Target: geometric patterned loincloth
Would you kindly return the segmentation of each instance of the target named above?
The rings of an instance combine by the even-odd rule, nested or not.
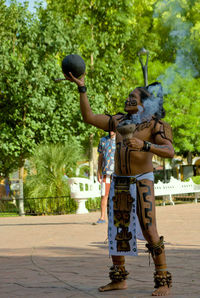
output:
[[[109,255],[130,256],[137,256],[137,243],[136,239],[144,240],[144,236],[143,236],[137,215],[137,196],[136,181],[144,179],[154,181],[154,177],[153,172],[148,172],[150,173],[146,173],[130,177],[124,176],[118,176],[114,174],[111,184],[109,196],[109,211],[108,215],[109,219],[108,226],[109,251]]]

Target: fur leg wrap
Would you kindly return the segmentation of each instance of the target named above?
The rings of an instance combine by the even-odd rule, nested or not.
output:
[[[158,274],[156,271],[154,274],[154,278],[155,286],[153,287],[158,288],[164,286],[168,286],[168,288],[172,287],[172,277],[171,273],[167,271],[167,272],[164,273],[164,271],[162,274]]]
[[[162,254],[164,247],[164,238],[162,235],[160,238],[160,241],[157,243],[153,245],[147,244],[146,245],[147,249],[148,247],[148,252],[151,253],[151,254],[154,259],[154,256],[160,256],[158,255]]]
[[[113,265],[110,269],[109,276],[112,282],[120,282],[126,279],[127,279],[127,277],[129,273],[129,272],[125,270],[125,266]]]

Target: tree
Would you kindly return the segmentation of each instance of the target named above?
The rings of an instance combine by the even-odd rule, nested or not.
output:
[[[199,26],[199,19],[197,16],[199,9],[199,1],[169,0],[165,6],[163,1],[157,1],[155,9],[155,25],[161,37],[161,44],[163,45],[163,49],[161,59],[165,58],[170,63],[163,73],[160,79],[163,83],[166,100],[165,106],[167,113],[166,121],[170,122],[173,128],[174,136],[174,143],[176,152],[187,155],[188,152],[198,153],[200,152],[199,129],[199,119],[200,115],[199,104],[199,93],[198,89],[200,68],[199,63],[200,55],[199,34],[198,30]]]
[[[0,128],[1,132],[0,139],[0,172],[6,176],[15,169],[23,166],[25,159],[29,157],[33,152],[36,145],[40,143],[50,143],[65,142],[70,134],[76,137],[75,129],[73,124],[74,118],[80,118],[80,114],[78,110],[79,103],[75,100],[74,89],[67,84],[59,85],[54,84],[53,78],[61,75],[60,60],[60,55],[65,51],[71,51],[71,45],[67,33],[67,28],[60,18],[56,18],[53,14],[39,7],[36,15],[31,14],[26,7],[14,2],[8,7],[4,6],[4,1],[0,1],[1,6],[0,15],[1,23],[0,36],[1,40],[0,57],[0,67],[1,71],[0,86]]]
[[[107,1],[103,0],[95,1],[82,0],[78,2],[73,0],[67,2],[63,0],[54,1],[48,0],[47,10],[49,10],[63,18],[70,29],[70,39],[74,40],[75,35],[76,46],[75,50],[79,51],[84,58],[87,66],[87,82],[89,97],[93,111],[99,113],[105,112],[114,113],[119,110],[123,111],[124,100],[129,92],[139,81],[135,79],[137,70],[140,76],[139,82],[142,82],[141,69],[137,57],[137,53],[148,39],[147,45],[152,45],[155,40],[155,32],[151,34],[153,8],[149,4],[148,0],[136,1],[125,0],[116,2],[115,0]],[[96,132],[95,128],[89,132]],[[151,0],[150,4],[152,4],[156,1]]]
[[[166,99],[166,103],[165,107],[167,111],[166,121],[172,123],[172,127],[174,132],[174,139],[175,151],[180,154],[187,154],[187,152],[191,152],[195,153],[200,152],[200,142],[199,138],[200,124],[200,114],[199,110],[200,100],[199,87],[200,80],[195,79],[187,81],[180,77],[176,79],[177,85],[173,85],[171,92]]]
[[[198,94],[196,90],[199,74],[199,34],[198,1],[168,0],[164,6],[162,1],[150,0],[97,1],[82,0],[78,2],[74,0],[67,1],[62,0],[54,1],[48,0],[47,10],[39,7],[35,15],[28,12],[26,7],[14,2],[10,7],[6,7],[3,0],[0,0],[1,5],[0,16],[1,23],[0,34],[2,45],[0,52],[0,65],[1,69],[0,88],[0,103],[1,107],[0,116],[1,140],[0,153],[0,171],[6,173],[22,164],[26,158],[32,154],[35,144],[64,141],[71,135],[87,147],[91,134],[96,144],[103,132],[84,123],[81,118],[76,87],[68,82],[63,82],[56,85],[51,78],[62,75],[60,66],[62,58],[68,54],[75,53],[81,55],[85,61],[87,74],[86,81],[90,103],[95,113],[110,113],[123,112],[124,101],[130,90],[139,85],[143,85],[143,80],[141,68],[137,55],[138,51],[144,46],[150,51],[149,72],[149,82],[160,80],[164,86],[166,103],[167,119],[174,128],[174,136],[176,151],[181,152],[190,147],[198,153],[199,147],[197,132],[186,125],[182,116],[181,124],[177,124],[174,117],[178,108],[182,106],[182,102],[190,101],[187,110],[188,114],[195,112],[195,120],[199,117],[197,106],[198,100]],[[187,146],[183,148],[181,141],[182,136],[181,129],[187,131],[187,140],[192,146]],[[196,101],[191,101],[188,90],[192,90],[192,97],[196,96]]]

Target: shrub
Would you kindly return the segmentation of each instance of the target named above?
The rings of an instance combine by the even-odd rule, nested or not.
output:
[[[200,184],[200,176],[193,176],[192,179],[194,183],[199,184]]]
[[[68,176],[73,176],[75,172],[77,161],[81,159],[81,147],[75,142],[69,142],[65,144],[56,144],[42,145],[38,146],[29,162],[29,170],[24,185],[25,209],[28,212],[33,212],[41,214],[45,213],[49,214],[56,213],[66,213],[75,212],[76,208],[75,201],[70,199],[70,189],[64,174]]]

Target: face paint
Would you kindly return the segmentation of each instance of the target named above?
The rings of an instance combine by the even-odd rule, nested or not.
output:
[[[130,99],[125,101],[125,106],[137,106],[137,101],[134,99],[132,99],[128,98]]]
[[[140,98],[140,94],[138,90],[136,89],[132,91],[129,95],[126,101],[125,102],[125,111],[129,113],[130,114],[134,114],[138,112],[138,107],[141,103]]]
[[[140,97],[140,92],[137,88],[132,92],[130,93],[129,97],[126,101],[127,105],[125,105],[125,110],[130,116],[126,124],[130,124],[133,123],[137,124],[146,121],[150,121],[153,115],[157,115],[161,118],[162,114],[163,100],[163,96],[162,87],[160,83],[156,82],[146,87],[147,90],[150,95],[149,97],[144,100],[143,101],[141,106]],[[133,101],[131,100],[135,100],[137,102],[137,106],[130,105],[128,102]]]

